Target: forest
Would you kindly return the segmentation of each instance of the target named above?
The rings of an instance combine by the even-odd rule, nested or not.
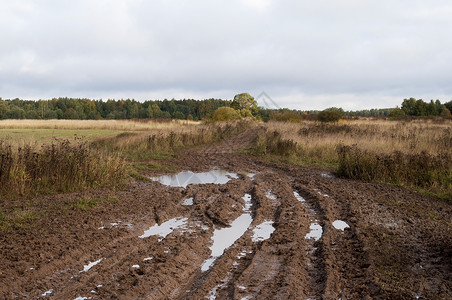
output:
[[[220,107],[231,106],[233,100],[212,99],[198,100],[191,99],[175,100],[150,100],[142,102],[131,99],[111,100],[95,100],[84,98],[73,98],[62,97],[49,100],[40,100],[4,99],[0,98],[0,119],[73,119],[78,120],[93,119],[169,119],[202,120],[211,118],[214,111]],[[452,101],[442,104],[439,100],[426,102],[421,99],[409,98],[402,101],[401,108],[392,108],[351,111],[345,111],[341,108],[330,108],[326,109],[340,112],[343,116],[354,117],[392,117],[415,116],[435,116],[442,115],[449,118],[452,107]],[[289,112],[312,118],[321,112],[317,110],[309,110],[269,109],[258,106],[254,116],[267,122],[272,114]]]

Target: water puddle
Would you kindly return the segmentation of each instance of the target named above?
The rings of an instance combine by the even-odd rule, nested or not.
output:
[[[191,198],[184,199],[183,203],[182,204],[182,205],[187,206],[192,206],[194,202],[192,201],[194,200],[193,197],[189,197]]]
[[[300,195],[299,194],[297,191],[293,191],[293,193],[296,199],[300,202],[305,202],[305,199]]]
[[[53,289],[51,289],[47,291],[42,294],[41,297],[45,297],[51,295],[53,293]]]
[[[152,255],[151,257],[147,257],[142,260],[144,261],[149,261],[153,259],[154,258]]]
[[[206,271],[212,266],[216,259],[222,255],[227,248],[234,244],[236,240],[240,238],[247,230],[252,222],[252,217],[250,211],[249,211],[252,205],[251,198],[251,194],[246,194],[243,198],[245,202],[245,205],[243,209],[244,213],[232,222],[228,228],[215,229],[212,238],[213,243],[210,248],[211,252],[211,257],[204,262],[201,267],[202,272]]]
[[[211,300],[215,300],[217,295],[217,291],[220,289],[225,287],[229,281],[230,279],[230,273],[228,273],[226,277],[227,278],[222,279],[220,283],[213,288],[205,298]]]
[[[100,259],[94,262],[90,262],[86,265],[85,265],[83,270],[79,272],[81,273],[89,271],[91,268],[98,264],[103,260],[105,259],[103,258]]]
[[[253,232],[252,241],[255,242],[263,241],[269,238],[274,231],[275,229],[273,226],[273,221],[264,221],[264,222],[254,228]]]
[[[321,175],[322,177],[332,179],[336,177],[332,174],[327,172],[322,172]]]
[[[275,196],[272,192],[272,190],[268,190],[270,191],[267,191],[266,196],[268,199],[273,200],[277,200],[276,194]]]
[[[324,197],[327,197],[328,199],[329,195],[327,194],[325,194],[318,190],[319,189],[315,189],[313,190],[317,191],[318,194]]]
[[[344,228],[348,228],[350,227],[346,222],[339,220],[337,220],[332,223],[332,224],[334,228],[340,230],[344,231],[346,229]]]
[[[189,171],[183,172],[173,175],[165,175],[158,177],[150,177],[151,180],[160,182],[162,184],[173,187],[186,187],[190,184],[207,184],[211,183],[216,184],[224,184],[233,179],[239,179],[238,175],[235,173],[228,172],[224,170],[212,170],[208,172],[196,173]]]
[[[132,265],[132,268],[140,268],[140,266],[138,265]]]
[[[163,240],[166,236],[173,232],[176,229],[186,229],[187,222],[188,218],[174,218],[165,222],[160,225],[156,224],[144,232],[143,235],[139,236],[139,238],[146,238],[153,235],[157,235],[161,237],[158,240],[159,242]]]
[[[322,226],[315,222],[310,225],[310,231],[305,237],[305,239],[309,239],[312,238],[316,241],[318,241],[321,237],[323,233],[323,231]]]
[[[75,300],[80,300],[93,299],[90,297],[85,297],[79,296],[74,299]]]

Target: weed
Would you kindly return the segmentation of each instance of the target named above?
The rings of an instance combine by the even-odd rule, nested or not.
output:
[[[92,149],[85,143],[72,144],[68,140],[41,146],[39,149],[35,146],[25,145],[14,150],[12,145],[0,140],[0,194],[5,198],[11,198],[42,193],[62,192],[100,185],[114,185],[121,184],[125,177],[125,163],[116,153],[107,154],[99,150]]]
[[[96,206],[97,204],[97,202],[91,198],[87,197],[89,198],[82,198],[75,204],[74,208],[77,209],[85,211]]]

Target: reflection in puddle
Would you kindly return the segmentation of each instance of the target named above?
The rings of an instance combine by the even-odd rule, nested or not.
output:
[[[189,197],[191,198],[184,199],[183,203],[181,204],[185,206],[189,206],[193,205],[193,197]]]
[[[165,175],[158,177],[150,177],[151,180],[160,182],[162,184],[173,187],[186,187],[190,184],[207,184],[211,183],[218,184],[225,184],[230,180],[239,178],[237,174],[229,172],[222,170],[211,170],[213,171],[198,173],[194,173],[190,171],[183,172],[173,175]]]
[[[266,196],[268,199],[273,200],[277,200],[276,194],[275,196],[272,192],[272,190],[268,190],[270,191],[267,191]]]
[[[245,173],[249,178],[254,179],[254,176],[257,174],[253,173]]]
[[[89,298],[87,297],[78,296],[78,297],[73,300],[81,300],[92,299],[90,296]]]
[[[317,241],[321,238],[323,231],[322,226],[317,223],[312,223],[310,226],[310,230],[311,230],[305,237],[305,239],[309,239],[312,238],[316,241]]]
[[[53,293],[53,289],[51,289],[47,291],[42,294],[41,297],[45,297],[52,294]]]
[[[337,220],[332,223],[333,227],[339,230],[345,231],[344,230],[345,228],[349,228],[350,227],[346,222],[339,220]]]
[[[301,202],[305,202],[305,200],[302,196],[301,197],[297,191],[293,191],[293,193],[297,200]]]
[[[105,258],[102,258],[94,262],[89,262],[88,265],[85,265],[83,270],[79,272],[81,273],[89,271],[90,269],[102,261]]]
[[[322,172],[321,175],[322,177],[331,179],[336,177],[332,174],[327,172]]]
[[[157,235],[161,237],[158,240],[159,242],[163,240],[167,235],[171,233],[176,229],[183,228],[181,229],[186,229],[187,220],[189,219],[185,218],[174,218],[165,222],[160,225],[156,224],[144,232],[143,235],[139,236],[139,238],[146,238],[152,235]]]
[[[238,239],[245,233],[252,222],[252,217],[249,211],[252,205],[251,200],[251,195],[246,194],[243,198],[245,202],[245,205],[243,209],[245,213],[240,216],[232,222],[228,228],[215,229],[212,238],[213,243],[210,248],[211,252],[211,257],[204,262],[201,267],[201,271],[206,271],[212,266],[216,259],[224,253],[224,250],[231,246]]]
[[[317,191],[318,194],[324,197],[327,197],[328,199],[329,195],[327,194],[325,194],[318,190],[319,189],[315,189],[313,190]]]
[[[274,231],[275,229],[273,226],[273,221],[264,221],[263,223],[259,225],[254,228],[253,233],[252,241],[254,242],[263,241],[269,238]]]

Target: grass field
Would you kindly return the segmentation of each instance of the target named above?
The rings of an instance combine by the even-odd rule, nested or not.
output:
[[[412,187],[450,199],[452,198],[452,123],[449,119],[437,123],[431,120],[399,121],[373,120],[354,120],[335,123],[323,123],[308,121],[297,123],[271,122],[266,123],[256,139],[252,153],[285,162],[307,166],[316,165],[325,168],[335,169],[339,175],[346,177],[368,181],[388,183]]]
[[[49,143],[56,142],[60,140],[69,140],[73,142],[86,141],[92,141],[101,138],[109,138],[125,132],[136,132],[176,130],[180,130],[180,128],[187,128],[196,127],[201,122],[175,120],[163,122],[149,121],[109,120],[12,120],[0,120],[0,139],[12,144],[16,144],[35,143],[39,145]]]
[[[117,180],[121,182],[120,176],[135,175],[147,168],[162,168],[164,160],[176,154],[178,149],[211,143],[235,135],[253,126],[259,126],[260,130],[246,151],[269,159],[305,166],[314,166],[334,170],[341,176],[368,181],[403,185],[448,198],[452,196],[452,123],[449,119],[438,123],[431,120],[397,121],[373,120],[351,120],[334,123],[322,123],[314,121],[304,121],[296,123],[278,122],[265,123],[249,120],[204,124],[186,121],[124,121],[18,120],[0,121],[0,177],[4,191],[20,182],[15,189],[5,193],[25,194],[25,190],[31,191],[35,181],[40,182],[42,190],[50,191],[54,182],[42,179],[43,174],[35,170],[59,170],[68,181],[58,190],[72,190],[70,180],[75,180],[77,187],[103,184],[93,179],[102,171],[89,166],[97,165],[100,156],[107,164],[100,168],[105,170],[114,165]],[[79,159],[79,164],[86,163],[86,167],[77,171],[82,172],[73,178],[65,173],[64,167],[48,167],[58,161],[63,165],[70,163],[77,166],[75,158]],[[59,176],[46,174],[52,179]]]

